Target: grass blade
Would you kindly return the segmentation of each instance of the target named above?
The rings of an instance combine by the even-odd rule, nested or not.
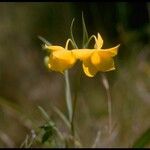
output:
[[[148,128],[139,138],[135,141],[132,147],[135,148],[143,148],[148,144],[150,143],[150,128]]]
[[[83,34],[83,38],[82,47],[85,48],[85,44],[87,43],[88,39],[88,34],[85,23],[84,18],[83,11],[82,14],[82,20]]]
[[[48,45],[53,45],[51,43],[46,40],[46,39],[41,36],[38,36],[39,39],[47,45],[50,46]]]
[[[53,109],[59,116],[64,122],[67,126],[69,129],[70,127],[70,123],[64,114],[56,107],[53,108]]]
[[[38,106],[39,109],[43,115],[47,122],[48,120],[49,122],[50,118],[46,111],[40,106]]]
[[[78,49],[76,42],[75,42],[72,30],[73,28],[73,24],[75,19],[73,19],[71,23],[70,29],[71,37],[72,42],[73,40],[74,48],[77,48]]]

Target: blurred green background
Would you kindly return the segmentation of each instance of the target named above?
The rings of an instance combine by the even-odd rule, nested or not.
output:
[[[77,2],[46,2],[26,3],[4,2],[0,4],[0,147],[19,147],[24,140],[26,135],[30,133],[31,129],[35,129],[42,125],[44,121],[37,107],[41,105],[57,123],[61,130],[65,130],[62,123],[56,114],[52,111],[50,106],[56,106],[66,114],[66,109],[64,89],[64,78],[62,74],[48,71],[44,64],[44,58],[46,54],[42,49],[41,45],[43,44],[38,38],[39,35],[51,42],[52,44],[64,46],[66,41],[70,36],[70,26],[73,18],[75,18],[74,28],[73,29],[76,42],[81,48],[82,34],[82,13],[83,11],[85,21],[89,35],[100,33],[104,41],[103,48],[109,48],[121,44],[118,55],[115,59],[116,63],[116,70],[111,72],[106,73],[110,84],[112,100],[113,132],[111,138],[108,138],[107,131],[108,120],[106,92],[101,81],[101,73],[99,73],[93,78],[89,78],[85,76],[80,65],[77,64],[74,68],[70,69],[70,74],[72,94],[78,89],[78,98],[76,114],[76,126],[82,143],[84,147],[90,147],[94,141],[98,131],[102,132],[97,147],[131,147],[134,142],[144,131],[150,127],[150,35],[150,3],[135,3],[123,2],[107,3],[89,2],[85,3]],[[82,79],[80,83],[80,87],[77,88],[77,83],[80,72],[82,73]],[[36,144],[32,147],[42,147],[42,144]]]

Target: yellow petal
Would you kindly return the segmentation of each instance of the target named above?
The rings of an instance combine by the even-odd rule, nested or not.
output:
[[[90,59],[89,59],[85,61],[84,60],[82,65],[83,67],[84,73],[89,77],[94,77],[94,76],[97,72],[98,71],[95,66],[92,65],[90,61]]]
[[[56,51],[54,52],[50,55],[49,64],[50,69],[56,71],[63,72],[63,71],[72,67],[76,60],[74,56],[71,51],[64,50],[62,51]]]
[[[91,61],[93,65],[98,65],[99,64],[101,60],[100,61],[100,57],[97,51],[93,51],[95,52],[91,55]]]
[[[45,48],[50,50],[51,51],[56,51],[65,50],[63,47],[59,46],[49,46],[45,45]]]
[[[75,49],[73,50],[72,51],[72,52],[77,59],[83,60],[88,59],[88,56],[89,58],[94,51],[89,49]]]
[[[118,49],[120,45],[118,45],[112,48],[106,49],[100,49],[99,52],[100,53],[104,55],[107,55],[107,57],[115,57],[113,56],[117,55],[118,51]]]
[[[62,50],[64,51],[59,51],[53,52],[53,56],[61,60],[63,60],[67,61],[71,63],[75,61],[75,58],[72,52],[73,51],[66,50]]]
[[[103,72],[110,71],[115,69],[114,62],[114,61],[112,57],[105,57],[104,55],[100,55],[100,59],[101,59],[100,63],[94,66],[98,69],[98,70]]]
[[[101,48],[103,44],[103,40],[100,34],[98,32],[98,36],[99,37],[95,38],[95,44],[94,48],[97,49],[101,49]]]

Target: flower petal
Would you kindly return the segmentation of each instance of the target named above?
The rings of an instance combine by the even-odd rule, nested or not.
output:
[[[64,50],[62,51],[56,51],[51,54],[49,58],[49,66],[51,70],[62,72],[67,69],[71,68],[75,62],[76,60],[74,56],[71,51]]]
[[[45,45],[45,49],[49,49],[51,51],[56,51],[65,50],[63,47],[59,46],[49,46]]]
[[[118,51],[118,49],[120,45],[118,45],[112,48],[106,49],[100,49],[99,52],[100,53],[104,55],[107,55],[107,57],[115,57],[113,56],[117,55]]]
[[[98,69],[98,70],[103,72],[110,71],[115,69],[114,62],[113,58],[112,57],[108,57],[103,55],[100,55],[100,59],[101,59],[100,63],[94,66]]]
[[[100,56],[97,51],[94,51],[92,55],[91,56],[91,61],[93,65],[98,65],[100,62],[101,61]]]
[[[73,52],[73,53],[76,58],[82,60],[88,59],[90,56],[94,51],[89,49],[75,49],[71,51]]]
[[[97,72],[98,71],[94,65],[92,65],[92,62],[91,64],[90,59],[89,59],[85,61],[84,60],[82,65],[83,67],[84,73],[89,77],[94,77],[94,76]]]
[[[95,36],[95,44],[94,48],[97,49],[101,49],[101,48],[103,44],[103,40],[100,34],[98,33],[97,39]]]

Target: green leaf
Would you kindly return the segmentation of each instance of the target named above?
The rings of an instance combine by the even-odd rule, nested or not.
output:
[[[49,140],[51,141],[53,136],[55,135],[55,133],[54,124],[51,124],[51,122],[49,122],[40,127],[44,130],[44,133],[42,137],[42,143],[44,143]]]
[[[55,125],[54,122],[50,121],[46,123],[42,126],[40,128],[44,129],[46,131],[51,130],[51,127],[52,129]]]
[[[43,115],[46,120],[49,121],[50,119],[50,118],[46,111],[40,106],[38,106],[39,109]]]
[[[50,130],[49,132],[45,132],[42,138],[42,143],[44,143],[50,139],[51,139],[52,135],[52,132]]]
[[[83,38],[82,47],[85,48],[85,44],[87,43],[88,39],[88,34],[85,23],[84,18],[83,11],[82,14],[82,20],[83,34]]]
[[[44,129],[45,132],[50,130],[50,127],[45,125],[44,125],[39,128]]]
[[[71,126],[69,121],[65,115],[56,107],[53,108],[53,109],[59,116],[64,122],[67,126],[70,130],[70,128]]]
[[[51,43],[46,40],[46,39],[41,36],[38,36],[39,39],[47,45],[49,46],[52,45]]]
[[[78,49],[76,42],[75,42],[72,29],[73,29],[73,24],[75,19],[73,18],[72,22],[71,23],[70,29],[71,37],[72,42],[73,40],[74,48],[76,48]]]
[[[135,148],[143,148],[148,144],[150,143],[150,128],[148,128],[139,138],[135,141],[132,147]]]

